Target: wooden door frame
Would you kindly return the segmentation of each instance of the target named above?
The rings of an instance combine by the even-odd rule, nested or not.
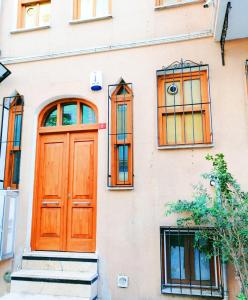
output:
[[[66,133],[81,132],[79,133],[88,132],[96,132],[96,146],[97,152],[95,156],[96,160],[96,178],[94,186],[94,190],[96,198],[95,211],[95,241],[96,239],[97,213],[97,185],[98,163],[98,131],[99,127],[98,122],[98,110],[96,105],[89,101],[84,99],[78,98],[66,98],[57,100],[45,106],[40,112],[38,116],[37,128],[36,133],[36,144],[35,159],[34,182],[33,194],[32,209],[31,232],[31,250],[34,251],[36,250],[36,223],[38,204],[37,197],[38,199],[38,191],[37,184],[38,186],[39,164],[37,158],[40,154],[41,139],[41,135],[55,133]],[[87,105],[93,109],[95,113],[96,119],[96,123],[84,125],[85,124],[67,125],[60,125],[52,127],[46,127],[42,126],[45,118],[49,112],[54,107],[59,104],[71,103],[75,102],[80,104],[81,103]],[[58,111],[58,115],[62,112]],[[78,122],[79,124],[79,117]]]

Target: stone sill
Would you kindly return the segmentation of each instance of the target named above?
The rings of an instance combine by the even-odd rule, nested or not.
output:
[[[50,29],[51,27],[50,25],[46,25],[44,26],[40,26],[29,28],[22,28],[13,30],[9,33],[14,34],[29,32],[37,31],[46,29]]]
[[[123,191],[128,190],[126,191],[130,190],[134,190],[134,187],[128,186],[130,187],[126,186],[128,187],[108,187],[107,190],[112,191],[120,191],[125,190]]]
[[[196,149],[209,148],[213,148],[215,146],[212,142],[211,144],[207,144],[191,145],[182,145],[174,146],[176,145],[170,146],[158,146],[157,149],[160,150],[170,150],[187,149]]]
[[[162,294],[178,295],[185,296],[192,296],[209,297],[218,298],[222,298],[222,294],[218,290],[213,288],[212,293],[211,290],[204,289],[200,290],[199,288],[192,289],[185,287],[180,288],[172,287],[166,287],[162,289]]]
[[[73,25],[77,24],[86,23],[97,21],[112,19],[113,18],[112,15],[106,15],[108,16],[95,17],[87,19],[77,19],[69,21],[69,24]]]
[[[179,2],[176,3],[176,2],[172,4],[166,4],[158,6],[155,6],[155,10],[162,10],[164,9],[177,7],[187,5],[198,3],[205,2],[202,0],[193,0],[189,1],[186,0]]]

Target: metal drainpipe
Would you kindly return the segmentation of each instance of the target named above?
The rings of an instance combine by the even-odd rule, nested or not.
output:
[[[228,300],[229,299],[228,284],[228,278],[227,267],[227,263],[223,261],[222,261],[221,265],[222,269],[223,283],[223,292],[224,300]],[[222,204],[222,200],[220,190],[219,184],[217,180],[215,179],[214,178],[214,182],[217,194],[217,198],[220,204]]]

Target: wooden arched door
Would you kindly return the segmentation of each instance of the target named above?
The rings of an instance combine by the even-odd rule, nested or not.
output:
[[[97,114],[96,108],[90,102],[72,99],[65,99],[67,100],[58,101],[45,108],[41,113],[39,118],[38,131],[36,161],[36,170],[33,215],[32,242],[32,250],[68,251],[83,252],[94,252],[96,243],[96,222],[97,170],[97,139],[98,135]]]

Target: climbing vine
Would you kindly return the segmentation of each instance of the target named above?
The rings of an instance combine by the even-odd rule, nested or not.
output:
[[[209,256],[220,255],[223,261],[232,263],[235,267],[236,275],[239,279],[241,287],[241,293],[238,299],[248,299],[248,193],[241,190],[240,186],[233,177],[229,171],[223,154],[217,154],[214,156],[209,155],[205,158],[211,162],[213,167],[211,172],[203,175],[203,178],[209,181],[214,188],[210,191],[202,186],[204,185],[198,185],[195,190],[192,200],[180,200],[175,203],[170,203],[167,208],[166,215],[176,213],[180,215],[177,220],[178,226],[202,226],[203,230],[196,234],[196,245],[199,240],[208,241],[212,246],[202,250],[206,251]],[[208,243],[202,243],[203,245]]]

